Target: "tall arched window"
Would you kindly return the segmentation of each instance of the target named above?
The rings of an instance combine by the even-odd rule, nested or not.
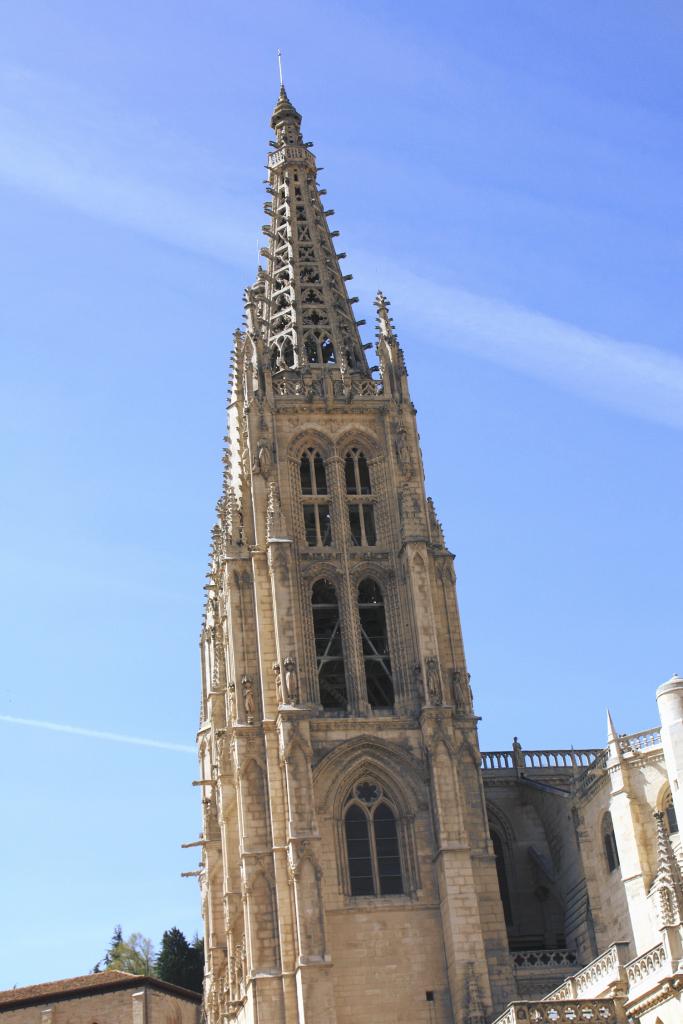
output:
[[[603,817],[602,822],[602,838],[606,861],[609,872],[613,872],[618,868],[620,864],[612,820],[611,815],[608,811]]]
[[[344,820],[351,896],[380,896],[402,894],[404,890],[400,856],[396,814],[384,796],[381,786],[373,781],[364,781],[355,785],[346,806]]]
[[[312,589],[312,606],[317,668],[321,704],[325,708],[345,710],[347,706],[347,693],[342,643],[340,629],[340,615],[337,594],[334,586],[326,579],[316,581]]]
[[[369,469],[366,456],[356,447],[349,449],[345,459],[345,480],[347,497],[353,499],[348,501],[348,509],[350,532],[353,544],[357,546],[375,546],[377,541],[374,510]]]
[[[302,495],[310,498],[303,506],[304,524],[306,541],[309,546],[330,546],[332,542],[331,518],[325,467],[322,457],[314,448],[308,448],[303,452],[300,462],[300,481]]]
[[[512,914],[504,852],[504,847],[503,842],[498,832],[491,830],[490,835],[492,842],[494,852],[496,869],[501,899],[503,906],[505,922],[508,926],[512,924]]]
[[[374,579],[364,579],[358,586],[358,606],[368,703],[375,708],[389,708],[394,706],[394,693],[383,597],[380,587]]]

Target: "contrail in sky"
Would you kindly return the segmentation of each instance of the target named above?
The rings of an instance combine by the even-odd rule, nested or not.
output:
[[[163,139],[157,129],[110,110],[96,108],[79,93],[27,69],[0,66],[0,85],[12,100],[0,101],[0,182],[49,199],[105,221],[130,228],[192,252],[242,266],[253,235],[238,190],[212,190],[206,182],[217,181],[223,173],[212,154],[188,154],[184,140]],[[401,316],[425,332],[430,343],[461,350],[633,416],[683,430],[683,359],[677,352],[650,344],[625,342],[525,308],[460,288],[452,280],[433,281],[378,258],[375,252],[355,252],[354,267],[400,298]],[[181,168],[177,180],[167,180],[168,168]]]
[[[0,715],[0,722],[38,728],[96,739],[100,739],[133,745],[149,747],[186,753],[196,753],[195,748],[191,746],[180,744],[101,731],[56,723],[5,715]]]

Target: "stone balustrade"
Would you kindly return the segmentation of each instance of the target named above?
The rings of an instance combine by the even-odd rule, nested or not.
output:
[[[301,162],[309,165],[310,167],[315,168],[315,160],[313,156],[306,147],[299,145],[286,145],[268,154],[268,165],[271,170],[286,162]]]
[[[595,764],[599,756],[604,752],[600,749],[576,749],[572,749],[497,751],[482,751],[481,756],[481,766],[483,770],[520,769],[588,768]]]
[[[551,1001],[595,997],[602,994],[612,986],[625,986],[625,964],[628,956],[629,944],[625,942],[619,942],[614,944],[585,967],[569,978],[544,998]]]
[[[556,949],[552,950],[540,950],[518,951],[510,954],[513,966],[516,970],[553,968],[555,974],[558,968],[571,968],[576,967],[577,959],[576,955],[573,951],[566,949]]]
[[[626,1020],[622,1005],[614,999],[579,999],[577,1000],[555,1001],[544,1000],[512,1002],[502,1014],[496,1018],[493,1024],[566,1024],[617,1024],[623,1024]]]
[[[624,752],[633,751],[646,750],[652,747],[661,745],[661,727],[656,727],[649,730],[621,736],[619,738],[620,749]]]
[[[664,943],[661,943],[627,963],[625,967],[629,990],[637,988],[645,981],[652,982],[668,965],[667,952]]]
[[[333,389],[335,397],[347,397],[349,394],[354,397],[373,397],[383,393],[382,381],[366,378],[360,379],[352,379],[350,383],[345,384],[344,380],[335,380]]]

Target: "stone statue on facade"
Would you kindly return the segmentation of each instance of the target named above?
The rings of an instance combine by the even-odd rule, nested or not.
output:
[[[282,705],[284,703],[283,698],[281,668],[279,662],[274,662],[272,666],[275,680],[276,694],[278,706]]]
[[[243,694],[244,708],[248,724],[253,724],[256,713],[256,703],[254,691],[254,686],[252,680],[246,674],[242,679],[242,690]]]
[[[298,675],[295,660],[291,657],[287,657],[284,662],[285,676],[285,691],[288,704],[295,705],[299,703],[299,686]]]
[[[426,658],[427,680],[427,696],[429,704],[433,706],[439,706],[443,703],[441,682],[438,658],[435,656],[430,656]]]

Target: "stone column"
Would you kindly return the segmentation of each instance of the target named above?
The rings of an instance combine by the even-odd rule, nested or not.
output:
[[[679,826],[683,828],[683,678],[675,674],[657,689],[656,695],[661,724],[661,737],[664,756],[675,811]]]

